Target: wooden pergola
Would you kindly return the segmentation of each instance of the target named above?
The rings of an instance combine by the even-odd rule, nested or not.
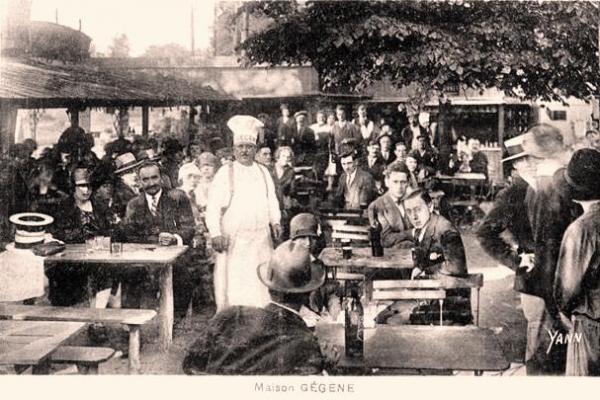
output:
[[[169,76],[124,70],[109,70],[84,64],[60,65],[31,60],[4,59],[0,63],[0,144],[4,153],[14,141],[17,111],[23,109],[66,108],[78,110],[94,107],[112,107],[117,108],[142,107],[142,134],[147,136],[149,121],[149,107],[160,107],[210,105],[217,103],[237,101],[235,98],[208,86]]]

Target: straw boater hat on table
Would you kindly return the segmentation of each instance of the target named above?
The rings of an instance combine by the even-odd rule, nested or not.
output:
[[[233,132],[233,145],[248,144],[256,145],[260,129],[264,127],[264,124],[258,119],[252,116],[244,115],[236,115],[228,120],[227,125],[229,129]]]
[[[16,230],[15,235],[15,248],[20,249],[28,249],[44,242],[46,235],[45,228],[54,222],[54,218],[46,214],[30,212],[13,214],[9,219],[10,222],[15,225]]]
[[[307,293],[315,290],[321,286],[325,280],[325,269],[318,263],[311,262],[309,249],[304,245],[295,243],[290,239],[277,247],[274,251],[269,262],[261,264],[257,269],[258,276],[261,282],[270,289],[278,292],[289,293]]]

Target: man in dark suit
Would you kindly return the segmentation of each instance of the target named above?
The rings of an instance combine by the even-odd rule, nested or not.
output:
[[[381,157],[386,165],[390,164],[396,160],[396,156],[392,149],[392,138],[388,132],[382,128],[382,130],[377,140],[378,140],[380,147],[380,151]],[[390,127],[386,125],[384,127]]]
[[[429,141],[428,136],[418,136],[417,148],[412,150],[409,155],[415,158],[420,166],[423,168],[427,168],[431,171],[438,171],[439,157],[438,153],[436,149],[432,147]]]
[[[429,135],[427,129],[421,126],[418,119],[418,112],[413,111],[408,115],[409,125],[404,128],[401,133],[402,138],[407,147],[411,150],[415,150],[418,146],[417,145],[417,137],[422,136],[427,137],[429,140]]]
[[[386,165],[379,152],[379,143],[375,138],[369,142],[367,149],[367,155],[360,159],[359,166],[372,175],[376,183],[378,193],[382,194],[384,190],[383,179],[384,181],[384,172]]]
[[[310,330],[298,312],[301,307],[308,304],[310,292],[319,288],[325,282],[325,271],[321,263],[311,262],[309,249],[306,245],[289,240],[281,244],[274,252],[269,262],[258,267],[258,278],[269,290],[271,302],[263,308],[244,306],[229,307],[218,313],[211,319],[199,338],[190,348],[183,362],[183,369],[186,374],[269,375],[311,375],[320,374],[325,367],[324,359],[315,336]]]
[[[463,276],[468,275],[465,251],[459,232],[450,222],[440,215],[431,212],[432,201],[427,192],[421,189],[409,189],[403,198],[403,205],[410,221],[414,227],[413,234],[415,261],[416,266],[411,275],[416,278],[435,278],[440,275]],[[444,318],[451,322],[461,324],[467,324],[472,322],[472,317],[470,299],[470,289],[447,289],[443,310]],[[439,319],[439,304],[435,301],[424,307],[418,307],[411,316],[411,322],[419,324],[428,324]]]
[[[346,111],[344,105],[336,105],[336,114],[337,120],[332,128],[332,132],[335,141],[336,149],[339,153],[343,141],[352,140],[359,150],[362,145],[363,138],[359,128],[347,119]]]
[[[294,142],[295,126],[295,122],[293,118],[291,118],[290,113],[289,107],[286,103],[280,105],[281,112],[281,116],[277,120],[277,147],[286,146],[293,146]]]
[[[371,221],[376,217],[382,228],[381,237],[383,247],[412,247],[412,234],[411,230],[412,226],[406,214],[401,200],[409,186],[408,174],[409,172],[405,164],[400,162],[396,162],[389,165],[385,171],[385,182],[388,189],[386,193],[381,196],[371,203],[368,209],[368,214]]]
[[[178,189],[167,190],[163,188],[159,164],[148,161],[139,167],[138,175],[142,193],[135,197],[128,203],[124,221],[123,229],[128,241],[136,243],[151,243],[163,246],[180,245],[190,245],[194,235],[195,222],[190,201],[185,192]],[[193,289],[187,266],[189,261],[183,256],[175,265],[173,278],[175,314],[179,317],[184,317],[191,299]],[[135,285],[130,285],[129,292],[136,290]]]
[[[352,144],[349,144],[341,146],[340,157],[341,165],[344,171],[340,177],[334,196],[334,202],[340,207],[347,209],[358,209],[362,206],[368,206],[375,197],[376,193],[374,178],[369,173],[358,167],[357,152]]]
[[[301,166],[312,166],[315,160],[315,156],[317,151],[317,145],[315,139],[315,133],[307,124],[307,111],[300,111],[293,114],[296,121],[295,129],[296,129],[293,146],[292,145],[296,158],[296,165]]]

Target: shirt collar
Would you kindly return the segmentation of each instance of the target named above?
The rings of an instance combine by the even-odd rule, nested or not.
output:
[[[147,193],[145,193],[146,199],[149,204],[153,201],[154,198],[156,198],[157,204],[160,199],[162,194],[162,188],[154,195],[150,195]]]
[[[272,300],[271,299],[270,303],[277,306],[289,311],[298,316],[302,319],[302,317],[299,312],[289,307],[279,303]]]

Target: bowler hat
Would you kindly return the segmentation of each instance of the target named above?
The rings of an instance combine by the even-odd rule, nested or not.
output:
[[[563,172],[564,177],[572,191],[571,195],[574,200],[593,200],[600,199],[600,186],[598,183],[598,176],[600,176],[600,152],[587,148],[576,151],[573,155],[567,167]]]
[[[269,262],[261,264],[257,269],[257,273],[260,280],[263,284],[272,290],[285,293],[305,293],[313,291],[320,287],[325,281],[325,271],[321,264],[311,262],[309,249],[304,245],[295,243],[290,239],[277,247],[274,251]]]
[[[309,213],[300,213],[292,218],[290,222],[290,237],[292,240],[299,237],[308,236],[317,237],[318,225],[317,220],[315,216]]]

